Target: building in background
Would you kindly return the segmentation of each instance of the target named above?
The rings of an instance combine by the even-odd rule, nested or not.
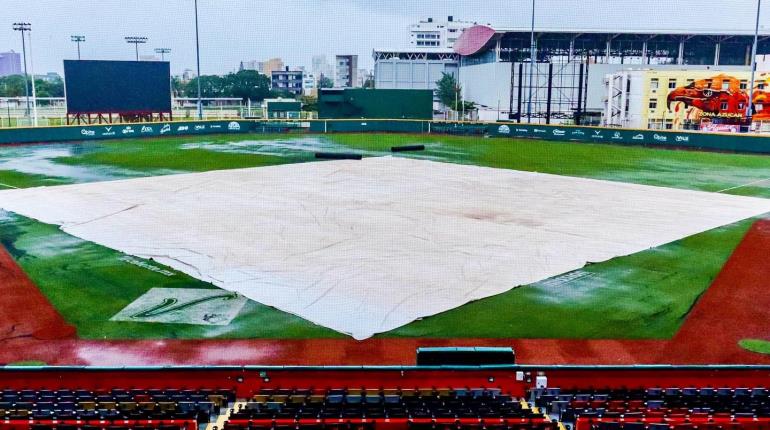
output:
[[[317,96],[317,88],[318,84],[316,76],[313,74],[306,74],[303,78],[303,85],[302,83],[303,91],[304,96]]]
[[[607,94],[604,77],[630,68],[661,69],[674,67],[709,66],[715,69],[724,66],[746,66],[750,64],[753,39],[753,31],[638,31],[614,28],[604,30],[582,29],[563,31],[536,29],[536,63],[531,67],[530,29],[493,27],[480,25],[465,29],[454,45],[454,50],[460,57],[459,77],[464,99],[474,102],[484,111],[492,111],[495,117],[537,123],[600,124],[605,111]],[[770,29],[760,30],[761,35],[758,47],[758,54],[770,54]]]
[[[285,91],[295,96],[303,94],[303,83],[304,71],[296,69],[292,70],[288,66],[281,70],[273,70],[271,73],[271,89],[278,91]]]
[[[262,74],[265,74],[265,61],[249,60],[251,61],[241,61],[238,70],[241,71],[247,70],[256,71]]]
[[[415,50],[409,51],[377,50],[373,51],[374,61],[374,86],[378,89],[416,89],[436,91],[437,83],[445,73],[457,78],[459,66],[459,55],[448,49],[437,49],[435,50]],[[434,94],[433,110],[439,111],[444,108]]]
[[[239,71],[248,70],[253,70],[271,77],[273,71],[277,71],[284,70],[285,68],[282,58],[273,58],[266,61],[251,60],[247,61],[241,61],[238,68]]]
[[[741,126],[746,125],[746,114],[749,98],[753,96],[755,103],[754,122],[770,122],[770,104],[766,109],[762,100],[767,100],[770,95],[770,73],[759,71],[753,91],[749,91],[750,79],[750,67],[703,67],[691,66],[685,69],[676,66],[663,69],[624,70],[607,76],[605,80],[606,100],[602,125],[628,128],[671,129],[678,130],[739,131]]]
[[[316,55],[312,57],[312,61],[311,72],[319,81],[322,76],[333,80],[335,75],[334,69],[327,61],[327,57],[324,55]]]
[[[273,71],[281,71],[285,69],[284,63],[281,58],[273,58],[264,62],[263,71],[259,72],[271,77]]]
[[[14,51],[0,53],[0,77],[22,74],[23,72],[21,60],[21,55]]]
[[[452,49],[463,30],[477,24],[473,22],[454,20],[453,16],[449,16],[446,21],[436,21],[432,18],[420,21],[416,24],[411,25],[410,30],[410,43],[412,48],[421,49]]]
[[[196,73],[191,69],[185,69],[181,75],[180,77],[181,81],[185,83],[188,82],[197,77]]]
[[[161,61],[161,58],[158,56],[150,54],[146,55],[140,55],[139,57],[139,61]]]
[[[355,87],[358,83],[358,55],[337,55],[335,58],[335,72],[334,85],[338,88],[350,88]]]

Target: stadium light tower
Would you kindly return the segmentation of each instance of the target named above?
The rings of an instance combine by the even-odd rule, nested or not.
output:
[[[86,39],[85,36],[79,35],[72,35],[71,37],[71,41],[76,43],[77,47],[78,59],[79,61],[81,58],[80,42],[85,42]]]
[[[25,92],[26,100],[26,116],[30,116],[30,100],[27,67],[26,49],[25,34],[23,34],[27,31],[31,31],[31,24],[23,22],[18,22],[13,24],[13,29],[16,31],[20,31],[22,36],[22,44],[24,67]]]
[[[125,36],[125,41],[130,44],[134,44],[135,46],[136,57],[136,61],[139,61],[138,46],[139,44],[143,44],[147,43],[148,38],[147,37],[139,36],[127,36],[126,38]]]
[[[167,54],[171,52],[171,49],[169,48],[155,48],[154,51],[156,53],[161,54],[161,61],[164,61],[165,59],[165,54]]]
[[[757,7],[755,29],[752,49],[751,72],[750,84],[748,92],[749,92],[748,100],[746,110],[746,117],[748,125],[750,131],[753,118],[753,98],[754,92],[755,76],[757,65],[757,53],[758,35],[761,11],[761,0],[757,0]]]
[[[195,18],[196,51],[197,77],[197,107],[198,119],[201,120],[203,119],[202,107],[201,92],[201,85],[200,62],[200,52],[199,35],[198,12],[198,0],[194,0]]]

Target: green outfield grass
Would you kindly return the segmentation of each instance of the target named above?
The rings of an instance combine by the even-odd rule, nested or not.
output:
[[[770,157],[571,143],[469,137],[355,134],[325,136],[301,135],[254,135],[110,141],[60,145],[69,152],[51,151],[47,162],[78,169],[71,177],[24,173],[7,167],[0,148],[0,182],[20,187],[85,181],[90,171],[116,178],[313,161],[313,150],[336,151],[359,151],[368,156],[388,155],[390,146],[424,143],[428,151],[406,156],[435,160],[709,191],[731,189],[728,193],[770,197],[770,181],[756,182],[770,178]],[[434,337],[636,338],[667,338],[673,335],[699,296],[704,292],[752,223],[751,219],[644,252],[593,265],[558,278],[523,287],[416,322],[380,336],[385,337],[427,336]],[[122,254],[69,236],[54,227],[16,216],[8,216],[0,224],[0,239],[65,318],[77,327],[81,338],[293,338],[341,337],[337,333],[260,304],[249,302],[233,323],[222,328],[176,324],[109,322],[110,317],[151,288],[215,288],[178,272],[168,277],[125,262]],[[23,155],[37,161],[41,154]]]

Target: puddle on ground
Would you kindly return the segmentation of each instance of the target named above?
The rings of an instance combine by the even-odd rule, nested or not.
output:
[[[51,145],[29,145],[4,147],[0,148],[0,170],[8,170],[26,174],[63,178],[75,183],[81,183],[131,178],[145,176],[146,173],[102,165],[86,166],[69,165],[57,163],[55,159],[65,157],[70,157],[83,152],[81,145],[73,144],[53,144]]]
[[[222,143],[208,142],[204,141],[187,143],[180,146],[181,149],[202,149],[219,152],[268,155],[283,157],[295,157],[301,154],[311,152],[353,153],[368,157],[394,155],[389,151],[380,151],[352,148],[321,137],[295,137],[291,138],[268,140],[245,140]],[[397,156],[438,161],[446,161],[459,162],[459,158],[463,156],[466,152],[453,148],[448,148],[439,143],[427,143],[425,152],[419,152],[399,153]],[[410,145],[415,143],[403,142],[398,145]]]

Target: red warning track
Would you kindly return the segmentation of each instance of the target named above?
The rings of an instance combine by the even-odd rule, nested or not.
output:
[[[366,341],[318,339],[306,340],[197,340],[107,341],[81,340],[70,338],[73,332],[4,250],[0,250],[0,329],[5,333],[0,350],[0,362],[7,363],[25,360],[38,360],[49,364],[130,365],[229,365],[252,364],[279,365],[413,365],[417,346],[514,346],[520,363],[542,364],[770,364],[770,356],[744,351],[737,343],[744,338],[770,339],[770,320],[767,316],[770,300],[767,290],[770,268],[763,260],[770,255],[770,221],[760,221],[752,227],[709,289],[698,302],[675,337],[669,340],[631,340],[477,339],[371,339]]]

